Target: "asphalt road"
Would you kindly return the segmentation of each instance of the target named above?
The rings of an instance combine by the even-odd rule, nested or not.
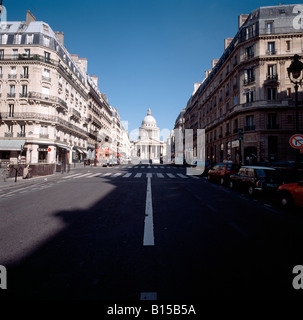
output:
[[[302,290],[295,290],[292,285],[294,266],[303,264],[302,241],[303,214],[297,211],[285,213],[275,206],[274,200],[261,197],[250,197],[240,192],[209,182],[203,177],[186,176],[185,169],[159,165],[123,165],[111,168],[90,167],[73,170],[68,174],[54,176],[0,189],[0,264],[7,268],[7,290],[1,290],[0,297],[4,299],[29,298],[68,299],[132,300],[149,299],[182,301],[212,299],[265,299],[302,298]]]

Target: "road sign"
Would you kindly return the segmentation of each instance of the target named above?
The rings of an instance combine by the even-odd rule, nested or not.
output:
[[[52,149],[50,148],[48,148],[48,152],[51,152]]]
[[[296,149],[299,149],[303,148],[303,135],[301,134],[297,134],[293,135],[290,139],[289,142],[291,146],[292,147]]]

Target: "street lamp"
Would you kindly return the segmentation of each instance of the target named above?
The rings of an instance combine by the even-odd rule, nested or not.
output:
[[[299,55],[295,54],[293,58],[293,60],[289,67],[287,68],[288,76],[290,80],[295,86],[295,115],[296,119],[295,120],[295,127],[296,133],[299,133],[299,125],[298,104],[298,88],[302,83],[302,76],[303,64],[299,59]],[[298,167],[300,159],[300,156],[299,149],[296,155],[296,164]]]
[[[296,131],[298,134],[299,126],[298,107],[298,88],[302,83],[302,79],[301,75],[303,68],[303,64],[299,59],[299,55],[295,54],[293,60],[291,64],[287,69],[289,78],[292,83],[295,84],[295,98],[296,118]]]

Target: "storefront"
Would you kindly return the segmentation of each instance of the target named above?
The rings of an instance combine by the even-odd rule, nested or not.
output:
[[[4,162],[17,163],[18,161],[19,156],[22,156],[25,151],[24,150],[25,140],[0,140],[0,162],[2,163]]]

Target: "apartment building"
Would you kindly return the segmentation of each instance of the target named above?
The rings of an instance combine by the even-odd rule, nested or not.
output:
[[[86,158],[94,158],[98,144],[104,140],[104,135],[110,136],[111,124],[111,112],[106,98],[99,90],[94,76],[89,77],[87,73],[87,60],[71,54],[67,50],[64,46],[64,34],[53,31],[47,23],[38,20],[28,11],[24,22],[8,22],[0,24],[0,137],[0,159],[16,163],[20,155],[25,163],[68,163],[80,161]]]
[[[264,162],[282,160],[295,160],[296,152],[289,144],[289,138],[296,132],[295,127],[296,118],[294,85],[290,81],[287,70],[291,63],[295,54],[301,56],[303,51],[302,31],[295,22],[299,14],[295,5],[281,5],[270,7],[261,7],[247,15],[239,15],[238,31],[234,38],[225,39],[225,49],[221,58],[212,61],[212,69],[207,71],[205,79],[200,83],[195,85],[195,90],[188,102],[184,116],[185,120],[185,129],[193,129],[194,148],[184,152],[191,152],[191,157],[201,157],[197,148],[197,129],[205,129],[206,137],[206,159],[213,162],[227,160],[245,163]],[[302,104],[299,109],[299,128],[303,129]],[[299,102],[303,99],[302,91],[299,89]],[[239,129],[243,134],[243,139],[239,140]]]

